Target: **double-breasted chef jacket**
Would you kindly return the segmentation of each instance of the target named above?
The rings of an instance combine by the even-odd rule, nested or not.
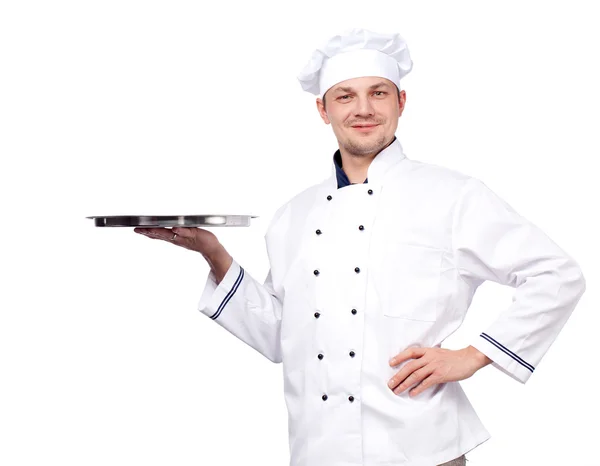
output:
[[[469,343],[490,358],[494,367],[525,384],[569,317],[585,289],[585,280],[577,263],[535,225],[520,215],[480,180],[445,167],[409,159],[397,139],[375,157],[368,168],[366,182],[339,187],[334,162],[331,176],[294,196],[276,211],[265,234],[270,269],[263,283],[254,279],[235,259],[218,286],[210,270],[197,309],[275,363],[283,363],[284,395],[288,413],[290,466],[433,466],[455,459],[491,438],[458,382],[438,383],[412,398],[408,390],[396,395],[386,384],[404,365],[389,366],[390,358],[410,347],[437,347],[462,324],[477,287],[488,280],[515,288],[511,305],[498,311],[498,317]]]

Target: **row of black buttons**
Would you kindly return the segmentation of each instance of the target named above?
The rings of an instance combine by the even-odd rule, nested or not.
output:
[[[354,402],[354,398],[351,394],[348,398],[349,402]],[[322,396],[323,401],[327,401],[328,397],[325,393]],[[317,268],[313,273],[317,276],[321,273]],[[350,350],[349,354],[351,357],[355,357],[355,352]],[[314,313],[315,318],[319,318],[320,314],[318,311]],[[325,356],[321,353],[319,353],[318,358],[321,360]],[[374,190],[370,189],[367,191],[369,195],[373,195],[373,191]],[[364,231],[364,227],[365,226],[361,225],[358,227],[360,231]],[[360,273],[360,269],[361,268],[357,267],[354,269],[356,273]],[[356,309],[352,309],[351,311],[353,315],[356,315],[357,311]],[[317,228],[316,233],[318,235],[322,234],[321,230]],[[328,195],[326,200],[331,201],[332,200],[332,196]]]

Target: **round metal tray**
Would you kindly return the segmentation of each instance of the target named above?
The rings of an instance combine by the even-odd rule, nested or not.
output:
[[[85,218],[93,219],[96,227],[171,227],[175,226],[188,227],[240,226],[250,226],[250,219],[258,216],[244,215],[171,215],[166,216],[132,215],[120,215],[118,216],[90,216]]]

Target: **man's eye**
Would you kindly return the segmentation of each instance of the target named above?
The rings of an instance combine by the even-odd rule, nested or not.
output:
[[[347,95],[343,95],[343,96],[338,97],[338,100],[348,100],[344,98],[348,98],[351,96]]]
[[[387,93],[384,91],[375,91],[375,94],[384,95]]]

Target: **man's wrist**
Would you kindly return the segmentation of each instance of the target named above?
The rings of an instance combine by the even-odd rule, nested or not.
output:
[[[477,369],[480,369],[493,362],[490,358],[480,351],[473,346],[469,345],[466,349],[476,363]]]
[[[204,254],[204,257],[209,264],[215,276],[216,282],[218,285],[222,281],[225,276],[230,268],[233,261],[232,257],[222,245],[221,245],[214,250]]]

